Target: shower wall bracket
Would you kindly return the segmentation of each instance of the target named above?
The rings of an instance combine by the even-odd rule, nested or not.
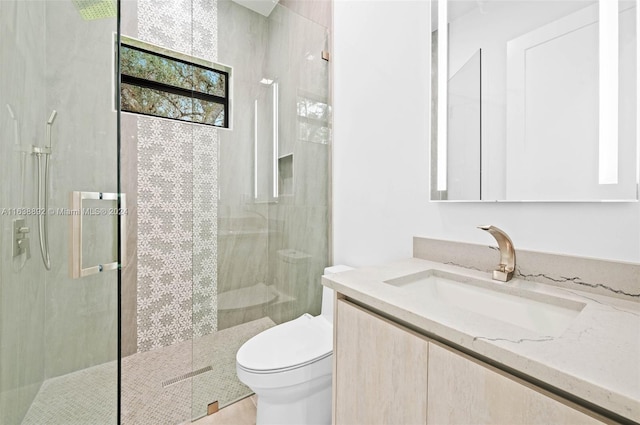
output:
[[[70,277],[74,279],[80,278],[107,271],[125,267],[126,257],[126,216],[120,212],[126,213],[126,195],[121,193],[89,192],[71,191],[70,210],[70,244],[71,252],[69,258]],[[83,268],[83,217],[86,211],[93,210],[82,206],[84,200],[114,201],[118,201],[117,209],[111,208],[101,209],[106,217],[114,214],[118,215],[119,223],[120,263],[118,260],[103,264],[99,264]]]
[[[32,153],[38,155],[47,155],[51,154],[51,148],[47,147],[44,147],[32,146]]]

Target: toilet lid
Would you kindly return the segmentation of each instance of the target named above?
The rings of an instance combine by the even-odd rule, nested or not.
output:
[[[303,366],[331,355],[333,346],[332,325],[321,316],[316,317],[306,314],[297,319],[275,326],[255,336],[246,342],[239,350],[236,357],[238,365],[244,369],[264,373],[291,369]]]

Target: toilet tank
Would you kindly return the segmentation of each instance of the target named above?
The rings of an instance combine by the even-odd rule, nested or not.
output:
[[[334,299],[334,291],[326,286],[323,286],[321,314],[331,323],[333,323]],[[324,268],[324,275],[339,273],[344,271],[353,270],[354,268],[348,266],[342,265],[337,265],[333,266]]]

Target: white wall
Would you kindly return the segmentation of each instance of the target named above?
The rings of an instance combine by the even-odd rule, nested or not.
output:
[[[359,266],[410,257],[412,253],[412,236],[419,236],[492,245],[492,237],[474,228],[479,224],[494,224],[508,232],[517,248],[635,262],[640,262],[640,203],[430,203],[428,190],[429,88],[430,62],[429,9],[427,0],[403,1],[335,0],[333,61],[334,71],[333,220],[334,262]]]

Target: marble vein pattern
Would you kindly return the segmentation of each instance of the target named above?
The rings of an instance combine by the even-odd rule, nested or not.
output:
[[[640,303],[633,299],[602,295],[516,278],[506,283],[492,281],[490,273],[426,260],[414,258],[383,265],[368,267],[323,277],[323,284],[348,297],[422,331],[502,365],[507,368],[521,373],[560,391],[568,393],[636,422],[640,420],[640,322]],[[554,336],[520,326],[514,322],[499,319],[442,301],[421,297],[384,282],[428,270],[436,270],[457,275],[461,282],[481,282],[484,287],[519,296],[530,297],[577,311],[563,329]]]
[[[492,338],[480,336],[474,337],[474,341],[478,340],[497,341],[503,341],[510,342],[518,344],[524,342],[540,342],[549,341],[554,338],[550,336],[545,336],[538,338],[521,338],[517,339],[499,338]]]
[[[617,289],[612,286],[601,283],[592,283],[584,281],[580,276],[571,277],[559,276],[556,277],[547,275],[543,273],[531,274],[522,273],[522,267],[517,267],[517,276],[527,280],[534,280],[532,281],[540,280],[558,283],[570,283],[576,285],[597,289],[597,287],[615,294],[619,294],[623,296],[640,299],[640,287],[637,292],[628,292],[621,289]]]
[[[565,288],[591,292],[597,294],[616,297],[634,301],[640,301],[640,264],[626,263],[516,249],[516,270],[515,277],[526,280],[544,283]],[[496,268],[499,257],[498,248],[494,246],[487,246],[417,237],[414,240],[414,257],[479,271],[488,272]]]

